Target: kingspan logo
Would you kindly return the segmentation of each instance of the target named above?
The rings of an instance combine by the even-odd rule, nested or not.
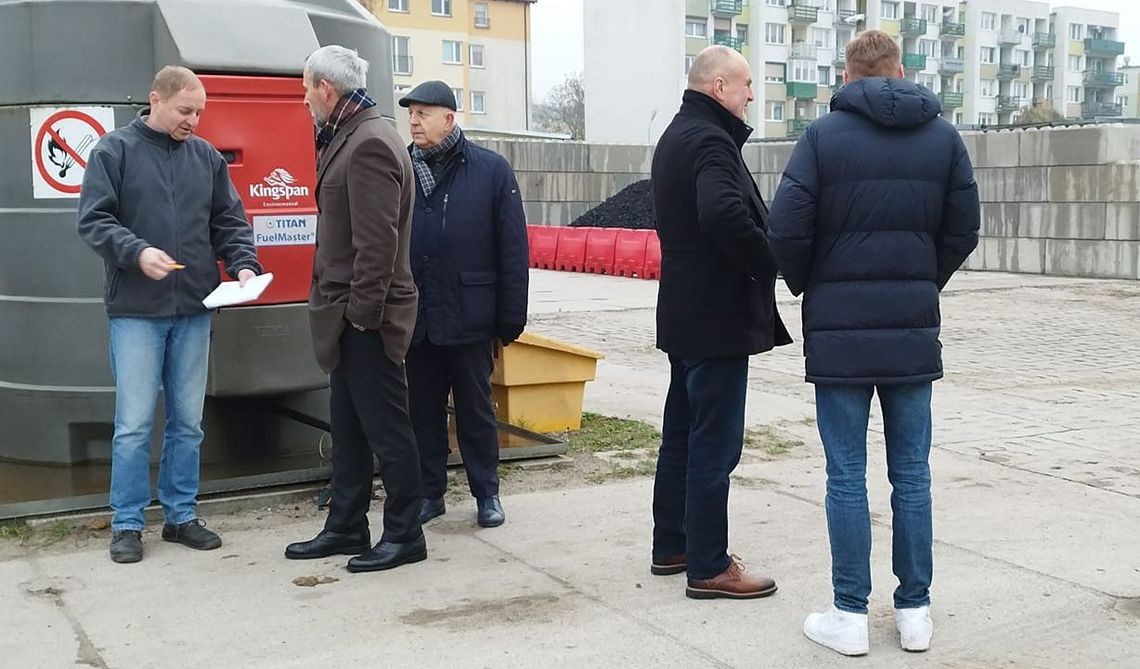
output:
[[[296,178],[283,168],[276,168],[267,176],[263,179],[263,183],[250,184],[249,189],[250,197],[269,198],[273,200],[292,199],[309,196],[308,186],[296,185]]]

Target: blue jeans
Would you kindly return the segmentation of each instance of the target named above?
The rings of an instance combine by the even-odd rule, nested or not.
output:
[[[196,519],[196,498],[199,486],[199,455],[203,432],[201,426],[206,381],[211,314],[157,318],[110,318],[110,358],[116,386],[115,429],[113,438],[110,504],[113,511],[112,530],[142,530],[145,524],[143,511],[152,499],[150,481],[150,441],[159,389],[164,389],[165,426],[157,489],[167,524],[179,524]]]
[[[877,388],[873,386],[829,386],[816,384],[817,421],[827,460],[826,511],[832,558],[832,577],[835,607],[848,612],[866,613],[871,587],[871,526],[866,487],[866,437],[871,399]],[[931,444],[931,382],[877,387],[884,420],[888,475],[892,488],[893,571],[900,582],[894,593],[895,608],[916,608],[930,604],[929,589],[932,578],[932,532],[929,455]]]
[[[653,558],[686,554],[688,578],[696,580],[713,578],[729,567],[728,544],[728,518],[729,476],[740,460],[743,441],[748,357],[698,359],[670,356],[671,380],[664,408],[662,439],[656,471],[653,498]]]

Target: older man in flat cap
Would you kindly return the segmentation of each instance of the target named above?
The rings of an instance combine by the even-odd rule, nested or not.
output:
[[[528,279],[528,248],[524,214],[516,176],[503,156],[468,141],[456,121],[456,102],[452,88],[440,80],[421,83],[398,102],[408,110],[413,142],[409,149],[417,181],[411,240],[412,269],[420,300],[412,345],[406,359],[411,417],[420,453],[423,494],[419,519],[422,524],[445,513],[446,467],[449,450],[447,407],[449,393],[454,399],[457,438],[471,493],[476,500],[478,525],[495,528],[506,520],[499,498],[499,443],[490,383],[496,341],[505,347],[519,337],[526,323]]]

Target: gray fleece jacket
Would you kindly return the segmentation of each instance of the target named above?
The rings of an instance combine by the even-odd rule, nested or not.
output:
[[[109,316],[162,317],[194,314],[207,311],[200,301],[220,283],[216,260],[224,260],[227,273],[234,279],[242,268],[262,273],[242,204],[231,182],[225,160],[208,142],[195,136],[180,142],[145,125],[146,108],[129,125],[106,134],[90,152],[79,201],[77,230],[81,238],[105,260],[104,302]],[[186,267],[158,281],[146,277],[138,267],[139,254],[149,245],[163,250]]]

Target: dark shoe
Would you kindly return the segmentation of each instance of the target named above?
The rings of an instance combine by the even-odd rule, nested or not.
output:
[[[711,579],[689,579],[686,594],[689,598],[698,599],[728,598],[733,599],[748,599],[764,597],[774,594],[777,589],[776,583],[770,578],[747,574],[743,565],[736,556],[732,556],[730,564],[725,571]]]
[[[441,497],[437,499],[422,499],[420,506],[418,523],[422,525],[435,518],[445,514],[446,510],[444,499]]]
[[[313,540],[289,544],[285,550],[285,558],[298,560],[323,558],[334,555],[357,555],[370,551],[370,536],[367,530],[354,533],[340,533],[328,530],[322,530]]]
[[[136,530],[120,530],[113,533],[109,551],[112,561],[118,563],[132,563],[139,562],[143,556],[143,545],[141,539],[141,532]]]
[[[686,554],[678,554],[659,558],[654,557],[651,564],[651,574],[661,576],[673,575],[685,572],[687,568]]]
[[[418,539],[408,542],[401,543],[381,541],[370,551],[349,560],[346,567],[348,571],[354,573],[386,570],[396,567],[425,560],[427,556],[425,537],[421,534]]]
[[[502,525],[505,521],[505,515],[498,496],[493,496],[477,500],[477,521],[480,526],[486,528],[496,527]]]
[[[205,527],[205,522],[199,518],[178,525],[164,524],[162,531],[162,540],[179,543],[197,550],[211,550],[219,548],[222,544],[221,537]]]

